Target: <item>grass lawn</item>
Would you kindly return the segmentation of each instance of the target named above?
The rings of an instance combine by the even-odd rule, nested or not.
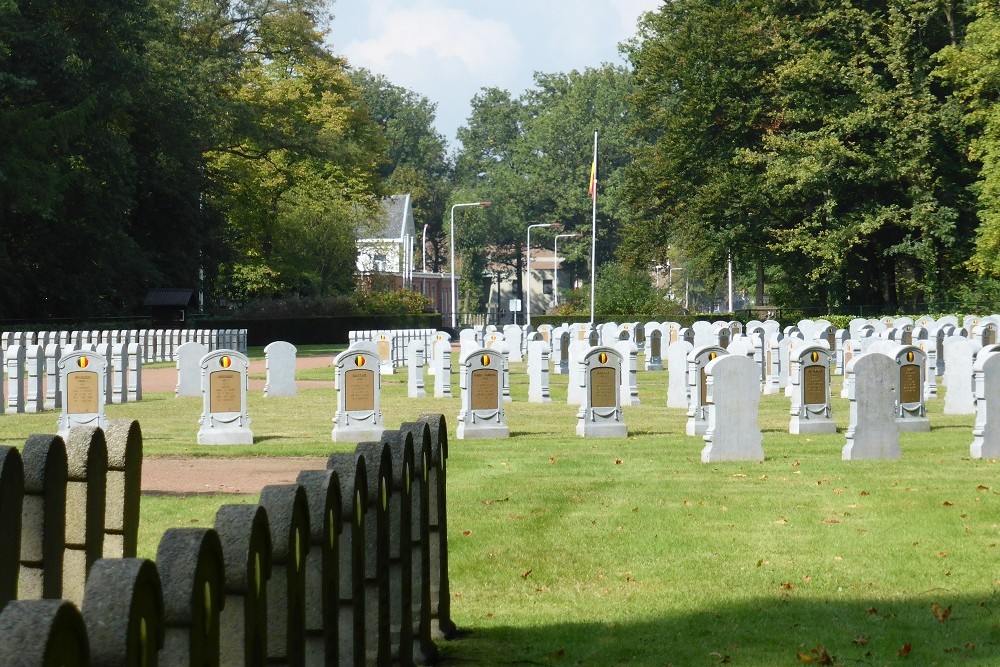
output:
[[[565,405],[566,377],[552,375],[552,405],[528,404],[524,364],[512,364],[513,403],[507,406],[511,439],[463,442],[453,439],[460,399],[407,399],[405,373],[383,379],[382,408],[390,428],[428,411],[445,413],[452,435],[448,465],[449,549],[453,617],[464,634],[440,645],[451,664],[677,665],[896,665],[1000,665],[1000,470],[996,462],[968,459],[973,416],[943,416],[941,398],[930,404],[933,432],[901,434],[901,462],[842,462],[843,435],[795,436],[787,434],[789,400],[782,396],[762,396],[760,420],[767,459],[761,463],[701,464],[702,440],[684,436],[684,411],[665,408],[666,373],[639,373],[641,406],[624,409],[630,435],[626,440],[584,440],[574,435],[576,407]],[[336,398],[332,390],[311,389],[292,399],[266,399],[252,392],[248,400],[256,443],[245,447],[198,447],[195,442],[202,401],[153,393],[137,404],[108,407],[108,416],[140,419],[146,455],[321,455],[354,447],[329,441]],[[224,502],[256,502],[252,496],[143,496],[140,554],[152,558],[162,531],[173,525],[211,525],[216,508]],[[29,433],[55,431],[55,413],[0,417],[0,442],[19,445]],[[847,422],[847,401],[836,398],[833,415],[843,430]],[[316,369],[315,379],[330,379],[332,369]]]

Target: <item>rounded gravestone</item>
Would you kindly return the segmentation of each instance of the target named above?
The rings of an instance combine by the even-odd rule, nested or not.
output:
[[[91,658],[94,665],[146,665],[154,667],[158,664],[158,654],[164,643],[163,601],[159,575],[154,562],[143,559],[130,558],[126,559],[100,559],[94,563],[87,579],[82,611],[91,647]]]
[[[0,614],[0,665],[26,665],[44,667],[87,667],[91,665],[87,632],[82,616],[72,603],[62,600],[17,600],[9,603]]]
[[[22,450],[25,499],[22,526],[20,583],[19,598],[24,599],[62,599],[62,576],[65,542],[65,516],[67,481],[67,456],[64,442],[60,436],[35,434],[28,437]]]

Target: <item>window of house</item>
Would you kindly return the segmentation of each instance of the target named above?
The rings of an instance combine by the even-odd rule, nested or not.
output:
[[[542,289],[543,295],[547,296],[551,296],[553,293],[553,281],[550,279],[543,279],[542,284]]]

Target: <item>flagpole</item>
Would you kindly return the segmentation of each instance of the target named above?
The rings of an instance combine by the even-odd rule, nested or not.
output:
[[[598,133],[596,129],[594,133],[593,171],[592,214],[592,242],[591,265],[591,291],[590,298],[591,306],[590,321],[592,328],[595,324],[595,295],[596,273],[596,226],[597,204],[597,163]]]

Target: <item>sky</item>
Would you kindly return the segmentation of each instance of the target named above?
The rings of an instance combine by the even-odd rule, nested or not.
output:
[[[328,40],[333,52],[346,58],[352,67],[363,67],[387,77],[392,84],[408,89],[436,103],[436,128],[453,148],[457,148],[456,129],[467,122],[472,97],[484,87],[499,87],[516,97],[533,86],[534,72],[555,73],[600,66],[604,63],[627,64],[618,51],[618,44],[634,36],[640,13],[656,9],[663,0],[336,0],[333,9],[334,18]]]

